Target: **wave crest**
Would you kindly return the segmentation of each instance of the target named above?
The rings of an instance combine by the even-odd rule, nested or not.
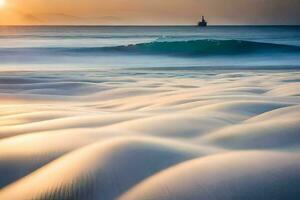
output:
[[[82,47],[62,48],[58,47],[44,48],[5,48],[1,48],[1,53],[24,53],[53,54],[57,54],[62,55],[66,54],[87,55],[115,54],[126,55],[150,55],[173,56],[191,57],[220,56],[245,55],[252,54],[260,55],[261,54],[284,53],[300,53],[300,46],[287,45],[281,44],[267,43],[238,40],[198,40],[176,41],[160,41],[159,39],[152,42],[110,47]]]
[[[283,53],[300,52],[300,47],[297,46],[257,42],[236,40],[192,40],[188,41],[155,41],[147,43],[143,43],[125,46],[107,47],[84,48],[76,49],[72,49],[79,53],[87,52],[91,53],[94,52],[110,52],[125,53],[144,54],[167,55],[190,56],[197,56],[220,55],[235,55],[255,53],[275,53],[273,52]]]

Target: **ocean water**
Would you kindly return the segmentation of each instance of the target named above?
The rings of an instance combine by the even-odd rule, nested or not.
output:
[[[300,199],[300,27],[209,27],[205,28],[191,27],[0,27],[0,200],[46,199],[113,200],[175,200],[239,200]]]
[[[0,28],[0,69],[33,69],[44,70],[79,69],[138,68],[170,68],[227,69],[300,69],[300,27],[291,26],[273,27],[238,26],[240,27],[220,26],[203,28],[195,27],[99,27],[80,26],[76,27],[68,26],[8,26]]]

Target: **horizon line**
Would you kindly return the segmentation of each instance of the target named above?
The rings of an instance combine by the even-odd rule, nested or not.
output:
[[[0,27],[17,26],[38,26],[43,27],[41,26],[47,27],[56,26],[67,26],[74,27],[78,26],[97,27],[198,27],[198,25],[196,24],[177,24],[179,25],[173,24],[167,24],[163,25],[157,24],[147,24],[143,25],[139,24],[117,25],[111,24],[113,25],[93,24],[5,24],[1,25],[0,23]],[[276,26],[300,26],[300,24],[210,24],[212,25],[208,25],[207,27],[234,26],[254,26],[258,27]]]

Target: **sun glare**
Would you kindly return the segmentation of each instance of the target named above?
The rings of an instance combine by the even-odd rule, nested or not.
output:
[[[5,0],[0,0],[0,5],[2,8],[5,4],[6,3]]]

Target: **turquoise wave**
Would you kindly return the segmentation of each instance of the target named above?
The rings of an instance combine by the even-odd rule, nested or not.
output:
[[[156,41],[148,43],[143,43],[125,46],[107,47],[85,48],[71,49],[72,52],[82,53],[109,52],[113,52],[125,54],[127,53],[136,54],[146,54],[163,55],[186,56],[198,56],[221,55],[235,55],[257,53],[285,53],[300,52],[300,47],[298,46],[257,42],[236,40],[193,40],[189,41]]]
[[[61,48],[32,48],[0,49],[0,53],[20,53],[24,54],[28,53],[47,54],[57,54],[62,55],[66,54],[87,55],[110,53],[115,53],[123,55],[133,54],[134,55],[148,55],[177,56],[190,57],[213,56],[227,56],[249,54],[259,54],[286,53],[300,53],[300,46],[286,45],[282,44],[266,43],[249,41],[235,40],[200,40],[178,41],[161,41],[157,40],[152,42],[135,44],[125,46],[103,47],[83,47]]]

